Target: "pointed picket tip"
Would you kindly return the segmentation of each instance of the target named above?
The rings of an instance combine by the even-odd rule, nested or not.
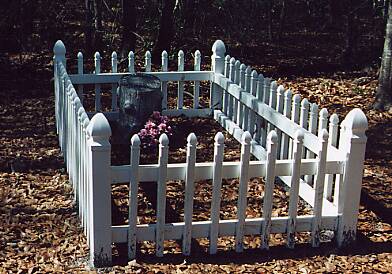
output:
[[[183,50],[179,50],[178,55],[178,57],[183,58],[184,56],[184,51]]]
[[[197,57],[201,57],[201,52],[198,50],[195,51],[195,56]]]
[[[96,113],[92,118],[90,122],[88,127],[88,131],[90,135],[94,139],[108,139],[111,135],[111,129],[108,121],[105,116],[101,113]]]
[[[224,142],[224,136],[222,132],[218,132],[215,136],[214,138],[215,142],[219,144],[223,144]]]
[[[81,118],[84,129],[86,129],[87,131],[88,126],[90,122],[90,121],[86,113],[84,111],[84,115],[83,113]]]
[[[215,55],[222,57],[224,57],[224,55],[226,52],[226,48],[224,42],[221,40],[216,40],[213,45],[212,47],[212,51],[214,54]]]
[[[292,91],[289,89],[285,91],[285,98],[287,99],[291,99],[292,95]]]
[[[101,57],[99,52],[95,52],[94,57],[95,60],[100,60]]]
[[[306,108],[304,107],[308,108],[309,106],[309,102],[305,97],[301,102],[301,107]]]
[[[271,130],[273,131],[270,131],[267,137],[267,142],[272,144],[276,144],[278,140],[278,138],[277,134],[275,130]]]
[[[146,51],[145,56],[145,58],[151,58],[151,52],[150,51]]]
[[[251,77],[254,79],[256,79],[258,76],[256,69],[255,71],[254,69],[251,73]]]
[[[339,122],[339,116],[335,113],[331,115],[329,120],[331,124],[332,123],[333,125],[337,125]]]
[[[295,140],[300,141],[298,142],[302,142],[304,138],[304,129],[300,128],[302,129],[298,129],[295,133],[295,137],[294,135]]]
[[[238,60],[236,60],[235,63],[236,68],[240,68],[241,64],[242,63]]]
[[[134,134],[131,139],[131,145],[133,146],[137,146],[138,148],[141,144],[140,138],[139,138],[138,134]]]
[[[353,133],[360,135],[365,133],[365,132],[368,128],[368,123],[367,118],[363,111],[359,108],[355,108],[349,112],[342,123],[346,128],[351,129]]]
[[[159,143],[163,146],[167,146],[169,144],[169,140],[168,136],[164,133],[160,136],[159,141]]]
[[[83,112],[85,112],[85,110],[83,106],[83,104],[78,110],[78,116],[81,121],[82,119]]]
[[[301,96],[298,94],[296,94],[293,96],[293,100],[295,104],[299,104],[301,100]]]
[[[326,108],[322,108],[320,111],[319,116],[323,118],[329,117],[328,116],[328,110]]]
[[[163,52],[162,50],[161,57],[165,59],[168,58],[168,54],[166,50],[164,50]]]
[[[314,113],[318,112],[318,105],[316,103],[312,103],[311,105],[311,109],[310,107],[312,113]]]
[[[242,134],[241,138],[241,142],[247,144],[247,145],[250,144],[250,143],[252,139],[252,138],[251,134],[247,131],[246,131]]]
[[[112,59],[117,59],[117,55],[116,51],[113,51],[111,55]]]
[[[245,71],[247,75],[250,75],[252,71],[251,67],[249,66],[247,66]]]
[[[258,76],[258,81],[264,81],[264,79],[265,79],[263,74],[261,72]]]
[[[243,71],[247,70],[246,69],[246,65],[245,64],[241,64],[240,66],[240,70]]]
[[[277,86],[277,81],[272,81],[270,85],[270,88],[274,90],[276,90],[278,85]]]
[[[75,105],[76,109],[79,109],[82,104],[81,103],[80,98],[76,95],[73,99],[73,104]]]
[[[66,53],[66,49],[64,44],[61,40],[57,40],[53,48],[53,51],[55,55],[65,55]]]
[[[329,137],[329,133],[328,133],[327,129],[322,129],[321,135],[320,137],[323,141],[327,141]]]
[[[79,51],[77,54],[77,59],[80,59],[78,60],[83,59],[83,53]]]
[[[131,50],[128,54],[128,58],[134,58],[134,52],[132,51]]]
[[[194,133],[190,133],[187,138],[188,145],[189,144],[193,146],[195,146],[197,143],[197,138],[195,134]]]
[[[231,57],[230,62],[230,64],[234,66],[236,61],[237,60],[233,57]]]
[[[231,59],[230,55],[226,55],[225,60],[228,64],[229,63]]]
[[[283,85],[279,85],[277,89],[277,93],[281,95],[283,95],[285,91],[285,89]]]

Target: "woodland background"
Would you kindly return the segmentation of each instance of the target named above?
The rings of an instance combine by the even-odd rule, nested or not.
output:
[[[392,267],[392,169],[392,116],[390,112],[373,110],[386,27],[389,1],[379,0],[253,0],[245,1],[223,0],[153,0],[149,1],[89,0],[84,1],[16,0],[2,3],[0,7],[0,234],[0,271],[21,273],[82,271],[87,269],[87,251],[86,240],[79,226],[72,194],[58,147],[54,123],[52,48],[56,40],[62,39],[67,47],[68,69],[75,72],[77,51],[83,51],[87,69],[92,70],[93,54],[98,49],[104,58],[102,65],[108,69],[111,51],[116,49],[122,60],[119,70],[126,70],[126,54],[131,49],[136,52],[137,64],[141,68],[145,50],[152,50],[155,63],[159,64],[160,52],[164,49],[169,52],[170,66],[175,70],[177,53],[180,48],[186,52],[187,66],[191,67],[191,51],[201,50],[204,68],[208,67],[213,42],[217,39],[224,40],[229,54],[254,67],[265,75],[277,79],[286,86],[342,117],[354,107],[363,108],[369,120],[368,141],[358,231],[358,242],[347,250],[337,250],[333,244],[324,244],[320,249],[311,249],[308,244],[300,244],[294,252],[279,245],[272,247],[269,254],[253,248],[243,254],[237,254],[226,251],[212,257],[200,252],[186,260],[179,254],[159,260],[153,256],[141,256],[138,262],[128,262],[119,256],[114,267],[97,271],[184,272],[294,272],[388,272]]]

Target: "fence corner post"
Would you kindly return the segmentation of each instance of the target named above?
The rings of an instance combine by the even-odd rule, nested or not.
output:
[[[215,74],[224,74],[225,64],[225,58],[226,48],[224,43],[220,40],[216,40],[212,47],[212,51],[213,53],[211,57],[211,69],[214,74],[211,79],[210,96],[210,109],[220,109],[222,106],[222,102],[223,92],[222,88],[218,85],[214,83],[215,79]]]
[[[112,261],[112,252],[111,245],[112,241],[111,234],[111,186],[110,182],[111,152],[111,144],[108,142],[111,135],[111,128],[105,116],[101,113],[97,113],[92,118],[88,126],[87,130],[90,137],[88,141],[88,155],[90,163],[89,171],[90,185],[89,217],[90,235],[90,258],[91,262],[95,267],[106,266],[110,265]]]
[[[55,66],[57,62],[62,61],[64,65],[65,68],[66,64],[65,65],[66,58],[65,60],[66,49],[64,44],[61,40],[57,40],[53,48],[54,58],[54,64]]]
[[[343,153],[346,159],[343,176],[342,188],[339,197],[338,209],[339,217],[336,239],[339,247],[344,247],[355,241],[361,191],[364,164],[365,152],[367,138],[364,132],[368,129],[368,124],[366,116],[360,109],[356,108],[349,112],[341,125],[341,136],[339,144],[339,148]]]

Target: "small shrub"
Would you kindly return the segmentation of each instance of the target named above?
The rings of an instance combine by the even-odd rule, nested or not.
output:
[[[138,134],[141,141],[142,148],[148,148],[152,149],[157,147],[156,146],[159,142],[160,135],[164,133],[171,137],[172,133],[172,128],[169,124],[169,120],[167,116],[162,116],[159,111],[154,111],[146,123],[143,129],[142,128]]]

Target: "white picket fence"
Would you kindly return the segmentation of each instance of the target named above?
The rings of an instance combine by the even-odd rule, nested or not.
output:
[[[163,256],[164,240],[182,240],[183,255],[190,255],[192,238],[209,238],[211,254],[217,253],[217,237],[235,236],[235,248],[237,252],[243,251],[243,235],[261,235],[261,248],[268,249],[270,233],[287,233],[287,247],[294,248],[296,232],[311,232],[312,246],[320,245],[320,231],[333,230],[338,246],[345,246],[355,240],[366,140],[367,119],[360,109],[352,110],[339,126],[339,117],[335,114],[331,115],[328,122],[328,112],[325,108],[319,111],[317,104],[311,103],[267,78],[226,54],[225,44],[219,40],[213,44],[211,71],[201,71],[201,53],[195,51],[194,71],[184,71],[184,54],[181,50],[178,55],[178,71],[168,71],[168,53],[162,52],[162,72],[151,72],[151,55],[148,51],[145,56],[145,73],[155,75],[160,79],[163,96],[162,105],[165,115],[210,116],[216,120],[242,144],[240,162],[223,162],[224,148],[223,133],[218,133],[215,138],[214,162],[196,163],[196,151],[197,137],[192,133],[188,138],[186,163],[168,164],[168,151],[169,141],[166,135],[160,136],[158,164],[152,165],[139,165],[140,141],[136,134],[132,139],[130,165],[111,166],[111,130],[108,120],[118,118],[116,90],[120,77],[127,74],[117,72],[117,54],[112,54],[112,72],[102,73],[100,68],[101,56],[95,53],[95,73],[83,74],[83,55],[78,53],[78,73],[70,75],[66,71],[65,47],[61,41],[56,42],[54,50],[55,104],[57,132],[71,182],[73,186],[82,224],[88,240],[92,264],[97,266],[110,264],[112,259],[112,243],[128,243],[128,255],[131,260],[136,257],[136,242],[141,241],[154,241],[156,245],[156,256]],[[157,210],[156,223],[137,225],[137,206],[138,182],[157,182]],[[166,182],[170,180],[183,180],[185,184],[184,222],[165,223]],[[212,178],[213,186],[210,221],[192,221],[194,189],[195,182]],[[129,182],[129,225],[115,226],[111,222],[111,185]],[[238,210],[236,219],[220,221],[221,185],[224,178],[239,178]],[[264,177],[265,187],[262,218],[247,219],[245,214],[247,205],[248,180],[253,177]],[[278,178],[290,188],[288,217],[271,217],[274,183]],[[83,86],[94,84],[95,94],[95,112],[88,114],[83,106]],[[101,85],[111,85],[112,95],[111,111],[101,113]],[[200,81],[210,81],[210,107],[199,108]],[[176,109],[168,109],[168,81],[177,82],[178,88]],[[193,103],[191,107],[184,107],[184,84],[192,81]],[[313,208],[313,215],[298,215],[298,204],[300,197]],[[134,54],[130,51],[128,71],[134,73]],[[252,153],[258,161],[249,161]]]

